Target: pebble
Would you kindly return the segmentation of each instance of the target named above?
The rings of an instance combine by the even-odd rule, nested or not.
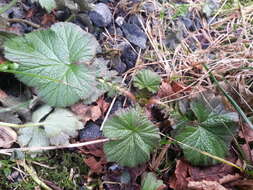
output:
[[[138,57],[136,53],[135,53],[130,45],[126,45],[123,49],[121,56],[121,60],[126,64],[128,70],[129,69],[130,69],[134,67],[136,63],[137,57]]]
[[[121,27],[126,38],[133,44],[141,48],[141,49],[145,49],[146,47],[147,37],[145,33],[143,31],[138,25],[134,24],[133,24],[126,23],[121,26],[123,27]]]
[[[106,4],[102,3],[97,3],[99,4],[96,4],[94,9],[89,12],[89,16],[91,20],[96,26],[101,27],[105,27],[109,25],[112,21],[112,16],[111,12],[109,8]]]
[[[100,126],[99,126],[96,124],[92,122],[89,122],[81,131],[80,129],[79,135],[79,139],[82,140],[89,140],[97,138],[102,136],[102,132],[100,130]]]
[[[127,68],[126,64],[122,62],[119,56],[115,56],[117,57],[112,58],[111,62],[112,68],[118,72],[120,74],[124,73],[127,69]]]
[[[124,22],[124,17],[120,16],[115,19],[115,23],[119,26],[122,26]]]

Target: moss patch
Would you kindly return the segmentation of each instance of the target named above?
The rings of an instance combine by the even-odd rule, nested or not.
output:
[[[88,174],[88,170],[87,166],[83,163],[83,156],[74,152],[65,151],[61,150],[53,151],[48,152],[43,155],[33,159],[27,157],[27,161],[32,163],[34,161],[35,161],[50,167],[51,168],[44,167],[33,163],[32,166],[35,168],[40,179],[44,179],[54,183],[55,184],[65,190],[75,190],[80,188],[84,182],[83,176]],[[13,182],[6,176],[8,176],[15,171],[12,167],[16,167],[15,162],[10,161],[8,157],[3,157],[3,155],[0,159],[1,166],[0,171],[0,189],[4,189],[7,190],[11,189],[28,190],[34,190],[35,187],[38,186],[29,176],[25,176],[24,181],[21,176],[17,177]]]

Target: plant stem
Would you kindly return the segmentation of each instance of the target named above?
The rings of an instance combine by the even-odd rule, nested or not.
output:
[[[231,162],[219,157],[209,153],[196,148],[188,145],[179,141],[178,141],[175,139],[171,137],[167,136],[165,137],[168,138],[168,139],[177,143],[184,146],[185,147],[189,148],[195,151],[207,156],[212,158],[213,159],[217,160],[223,163],[236,168],[243,172],[245,171],[244,169],[237,165]]]
[[[59,149],[70,148],[74,148],[78,147],[87,146],[89,145],[102,143],[110,141],[112,139],[105,138],[107,139],[100,139],[86,142],[70,144],[69,145],[55,146],[39,147],[30,147],[18,148],[2,149],[0,150],[0,154],[6,154],[11,153],[15,151],[29,152],[38,151],[54,150]]]
[[[113,88],[126,96],[130,99],[135,103],[136,103],[136,97],[129,91],[121,87],[111,83],[102,79],[98,79],[98,81],[102,83],[111,87],[112,88]]]
[[[33,167],[27,165],[25,161],[26,160],[19,160],[15,162],[18,162],[16,163],[22,166],[25,170],[37,184],[43,188],[43,189],[48,190],[52,190],[51,188],[47,186],[44,182],[40,180],[36,172]]]
[[[1,14],[7,11],[8,10],[18,2],[18,0],[12,0],[10,3],[4,6],[0,9],[0,14]]]
[[[24,19],[14,18],[10,18],[12,19],[7,19],[8,22],[11,22],[24,23],[31,26],[35,28],[40,28],[41,26],[30,21]]]
[[[0,126],[10,127],[14,128],[18,128],[33,127],[37,127],[42,126],[46,123],[34,123],[20,124],[15,124],[3,122],[0,122]]]

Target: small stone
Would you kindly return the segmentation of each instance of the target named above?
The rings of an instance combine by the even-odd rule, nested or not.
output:
[[[128,22],[130,24],[135,24],[139,26],[140,27],[142,27],[141,21],[143,24],[144,22],[143,18],[139,15],[133,15],[129,17]]]
[[[146,47],[147,36],[146,35],[143,31],[138,25],[134,24],[132,24],[126,23],[122,25],[122,29],[125,36],[130,42],[139,47],[142,49],[145,49]]]
[[[133,50],[131,46],[127,45],[128,46],[125,46],[122,52],[121,59],[126,65],[128,70],[129,69],[130,69],[134,67],[138,56],[137,55]]]
[[[114,57],[111,61],[112,65],[112,68],[116,70],[119,74],[121,74],[125,72],[127,68],[126,64],[122,62],[119,56]]]
[[[112,16],[111,12],[109,8],[106,4],[102,3],[98,3],[93,10],[89,12],[89,16],[93,23],[98,26],[100,27],[104,27],[108,26],[111,22],[112,20]]]
[[[92,122],[89,122],[85,127],[84,129],[80,130],[79,135],[79,139],[83,141],[85,140],[89,140],[97,138],[102,136],[102,132],[100,130],[100,126],[99,126]]]
[[[120,16],[118,17],[117,17],[115,21],[118,26],[122,26],[124,23],[124,18]]]

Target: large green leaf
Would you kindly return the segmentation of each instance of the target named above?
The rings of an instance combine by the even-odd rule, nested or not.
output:
[[[211,159],[213,158],[207,156],[192,149],[193,148],[210,153],[211,154],[223,158],[228,154],[228,150],[232,136],[235,131],[235,127],[228,128],[224,126],[214,126],[210,127],[198,126],[184,126],[178,131],[178,135],[174,138],[179,141],[189,146],[182,146],[185,158],[190,161],[194,165],[209,165],[216,164],[218,160]]]
[[[32,2],[40,2],[38,3],[42,6],[41,7],[45,8],[48,12],[51,12],[55,7],[56,9],[56,4],[55,0],[32,0]]]
[[[122,111],[118,114],[114,116],[105,123],[103,130],[103,134],[107,137],[114,140],[109,142],[104,145],[104,150],[107,156],[108,161],[117,162],[122,166],[126,166],[133,167],[137,165],[145,162],[149,159],[151,151],[158,145],[160,138],[158,129],[145,117],[139,109],[133,108],[125,111]]]
[[[90,60],[94,57],[98,44],[95,38],[90,34],[82,30],[79,26],[69,23],[57,23],[47,30],[40,30],[27,34],[23,37],[17,37],[6,41],[4,45],[5,49],[5,57],[14,62],[19,62],[20,64],[16,75],[21,81],[30,86],[37,87],[40,97],[50,105],[62,107],[70,105],[76,102],[80,99],[84,99],[89,97],[93,94],[97,84],[95,80],[96,74],[96,68],[83,63],[91,61]]]

